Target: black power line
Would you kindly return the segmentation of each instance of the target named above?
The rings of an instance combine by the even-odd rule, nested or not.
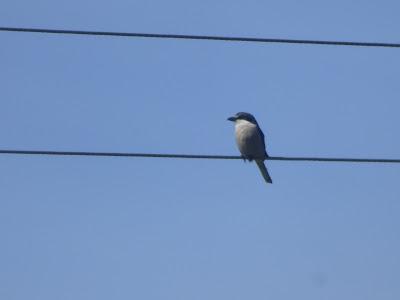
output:
[[[102,31],[69,30],[34,28],[9,27],[0,27],[0,31],[17,32],[42,33],[53,34],[87,35],[100,36],[129,37],[153,38],[170,39],[201,40],[223,41],[236,42],[247,42],[270,43],[300,44],[323,45],[348,46],[377,47],[381,47],[400,48],[400,43],[367,42],[343,41],[314,40],[300,39],[265,38],[239,37],[218,36],[200,35],[165,34],[151,33],[114,32]]]
[[[25,150],[0,150],[0,154],[29,155],[42,155],[65,156],[86,156],[109,157],[133,157],[156,158],[172,158],[195,159],[244,159],[240,156],[216,155],[202,155],[180,154],[166,154],[144,153],[132,153],[110,152],[89,152],[67,151],[47,151]],[[357,163],[400,163],[400,159],[360,158],[334,158],[312,157],[292,157],[272,156],[267,158],[267,160],[286,161],[297,161],[320,162],[334,162]]]

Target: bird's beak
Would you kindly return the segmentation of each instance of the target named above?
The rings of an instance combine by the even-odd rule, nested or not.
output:
[[[226,120],[231,121],[233,122],[236,121],[236,117],[232,116],[233,117],[230,117]]]

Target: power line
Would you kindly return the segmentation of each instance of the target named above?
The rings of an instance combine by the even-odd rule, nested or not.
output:
[[[97,36],[129,37],[149,38],[170,39],[201,40],[221,41],[238,42],[278,43],[293,44],[325,45],[346,46],[378,47],[400,48],[400,43],[367,42],[345,41],[312,40],[302,39],[263,38],[241,37],[215,36],[203,35],[192,35],[170,34],[148,33],[117,32],[101,31],[70,30],[35,28],[9,27],[0,27],[0,31],[15,32],[43,33],[50,34],[88,35]]]
[[[29,155],[41,155],[64,156],[86,156],[109,157],[132,157],[155,158],[171,158],[194,159],[228,159],[232,160],[237,159],[244,159],[240,156],[216,155],[203,155],[181,154],[166,154],[144,153],[135,153],[113,152],[89,152],[67,151],[48,151],[26,150],[0,150],[0,154]],[[369,158],[336,158],[314,157],[292,157],[272,156],[267,158],[267,160],[282,161],[297,161],[320,162],[334,162],[357,163],[400,163],[400,159],[391,159]]]

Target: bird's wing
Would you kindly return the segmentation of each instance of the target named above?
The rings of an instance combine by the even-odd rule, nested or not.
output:
[[[265,137],[260,127],[257,125],[258,132],[261,138],[262,144],[264,148],[266,156],[267,158],[268,156],[268,155],[266,151],[265,141]]]

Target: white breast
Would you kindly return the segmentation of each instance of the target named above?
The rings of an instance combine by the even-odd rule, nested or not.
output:
[[[241,138],[245,138],[251,135],[257,134],[257,126],[254,124],[245,120],[237,120],[235,123],[235,132],[238,137],[238,134]]]
[[[242,154],[246,157],[264,157],[265,153],[264,142],[261,137],[258,130],[257,125],[251,123],[245,120],[237,120],[235,123],[235,129],[236,141],[239,149]]]

